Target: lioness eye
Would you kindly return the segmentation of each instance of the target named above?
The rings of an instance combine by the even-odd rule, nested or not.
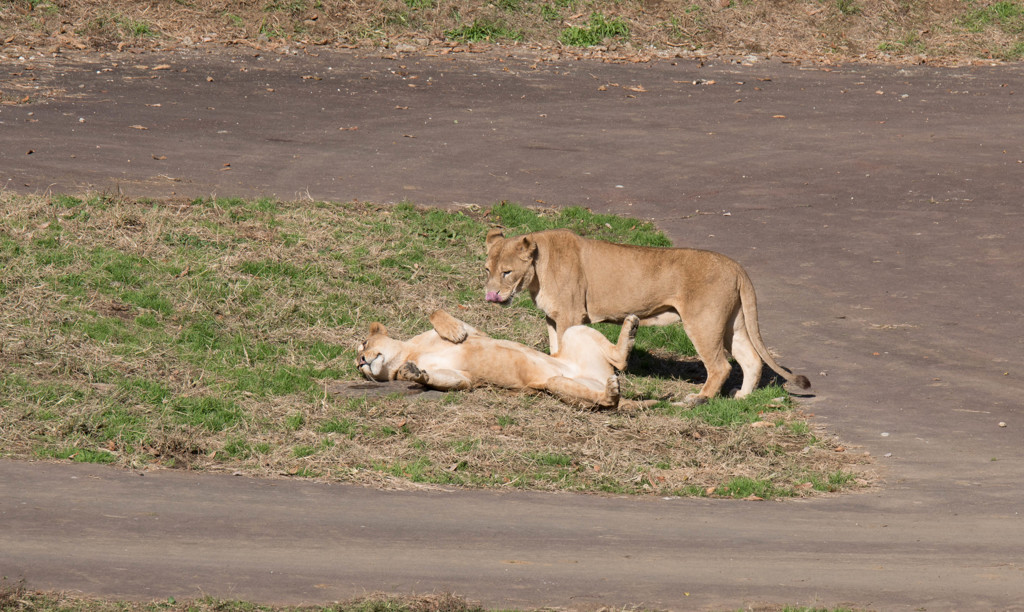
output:
[[[505,271],[502,273],[502,277],[504,278],[508,276],[511,272],[512,271]]]

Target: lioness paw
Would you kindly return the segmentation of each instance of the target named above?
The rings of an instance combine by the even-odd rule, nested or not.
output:
[[[467,338],[467,332],[466,325],[461,321],[442,310],[438,310],[431,314],[430,319],[432,326],[441,338],[449,342],[456,343],[461,343]]]
[[[428,378],[427,374],[423,371],[414,363],[410,361],[404,363],[397,372],[396,376],[398,380],[402,380],[419,383],[420,384],[427,384]]]
[[[626,317],[624,321],[624,325],[627,329],[628,333],[631,338],[635,338],[640,322],[640,320],[638,316],[634,314],[631,314]]]
[[[602,407],[612,408],[617,407],[620,399],[620,391],[619,380],[617,376],[613,375],[606,382],[605,392],[604,397],[599,404]]]
[[[673,405],[682,407],[691,408],[708,402],[708,398],[697,394],[689,394],[684,397],[683,402],[673,402]]]

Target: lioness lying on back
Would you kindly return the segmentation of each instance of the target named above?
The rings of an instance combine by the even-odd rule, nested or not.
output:
[[[369,337],[358,349],[357,365],[361,373],[374,381],[405,380],[442,390],[466,389],[485,384],[514,389],[533,389],[546,391],[567,402],[615,408],[619,402],[619,383],[614,369],[624,369],[633,345],[639,319],[627,315],[616,345],[609,342],[600,332],[582,325],[565,330],[560,350],[550,356],[518,343],[492,338],[439,309],[429,317],[434,328],[405,342],[390,338],[385,327],[379,323],[371,323]]]
[[[754,389],[761,376],[762,360],[785,379],[806,390],[811,385],[806,377],[795,374],[777,364],[765,347],[759,331],[755,293],[748,276],[738,263],[721,254],[702,250],[629,246],[582,238],[567,230],[543,231],[506,239],[501,231],[493,228],[486,236],[487,252],[485,296],[489,302],[508,303],[518,291],[525,289],[547,316],[551,352],[558,352],[567,329],[583,323],[619,322],[632,312],[640,317],[640,325],[665,325],[681,321],[708,373],[700,393],[686,397],[686,403],[700,403],[719,393],[731,370],[726,352],[731,353],[743,371],[743,383],[736,397],[744,397]]]

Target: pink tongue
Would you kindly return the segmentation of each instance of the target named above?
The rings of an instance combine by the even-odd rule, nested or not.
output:
[[[499,293],[494,291],[486,292],[486,301],[491,302],[500,302]]]

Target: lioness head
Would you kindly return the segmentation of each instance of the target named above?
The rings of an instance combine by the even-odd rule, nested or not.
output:
[[[387,330],[381,323],[373,322],[370,327],[370,334],[366,341],[358,345],[357,366],[360,372],[370,380],[387,381],[391,379],[392,361],[400,350],[399,342],[387,336]]]
[[[530,287],[534,280],[535,270],[534,264],[538,246],[527,235],[507,240],[499,229],[492,229],[487,233],[486,246],[488,254],[485,268],[487,275],[485,286],[485,297],[488,302],[508,304],[519,290]]]

